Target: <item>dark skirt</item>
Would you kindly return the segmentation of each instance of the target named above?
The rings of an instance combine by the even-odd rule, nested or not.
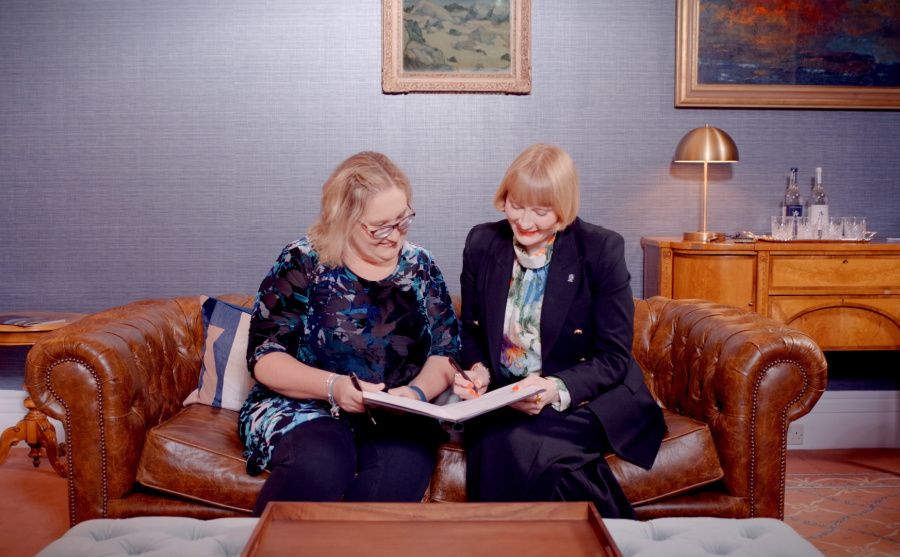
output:
[[[603,457],[611,449],[602,425],[587,407],[560,413],[548,406],[536,417],[508,408],[498,410],[466,424],[467,466],[467,494],[470,501],[588,501],[593,503],[604,518],[635,518],[634,511]]]

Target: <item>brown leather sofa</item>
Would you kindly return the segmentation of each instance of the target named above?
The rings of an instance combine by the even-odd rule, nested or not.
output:
[[[141,301],[103,311],[45,336],[28,354],[25,386],[40,409],[65,425],[70,519],[72,524],[91,518],[145,515],[179,515],[206,518],[247,515],[265,478],[247,476],[236,431],[236,412],[199,405],[181,406],[186,396],[197,384],[203,339],[199,296]],[[809,412],[826,387],[826,364],[822,352],[808,336],[770,319],[732,307],[699,300],[673,300],[658,297],[637,301],[633,352],[644,371],[647,384],[663,408],[669,430],[653,468],[647,472],[611,455],[607,458],[641,519],[669,516],[783,517],[786,438],[789,423]],[[459,444],[444,445],[425,501],[464,501],[464,455]],[[249,296],[223,296],[235,304],[250,305]]]

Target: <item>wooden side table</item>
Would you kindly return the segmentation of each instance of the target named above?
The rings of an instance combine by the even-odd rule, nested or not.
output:
[[[851,242],[803,241],[782,242],[760,241],[753,243],[714,242],[710,243],[690,242],[668,237],[646,237],[641,239],[644,256],[643,297],[658,295],[673,298],[701,298],[744,308],[775,319],[809,334],[823,350],[900,350],[900,244]]]
[[[46,452],[47,458],[54,469],[60,476],[66,477],[67,473],[65,463],[60,457],[64,454],[64,444],[57,446],[56,430],[43,413],[37,410],[30,397],[26,397],[23,404],[27,410],[25,417],[14,426],[7,428],[0,436],[0,464],[4,463],[12,447],[21,441],[25,441],[31,448],[29,454],[35,467],[39,467],[42,447]],[[85,314],[39,311],[0,313],[0,323],[14,317],[24,317],[34,320],[36,324],[25,326],[0,324],[0,346],[32,346],[42,335],[72,323],[82,318]]]

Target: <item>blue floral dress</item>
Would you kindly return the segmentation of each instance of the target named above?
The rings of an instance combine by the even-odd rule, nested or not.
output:
[[[355,373],[363,380],[376,383],[383,382],[390,388],[406,384],[418,374],[429,356],[455,356],[459,349],[459,329],[449,293],[440,271],[428,251],[409,243],[403,246],[395,272],[383,280],[369,281],[358,277],[345,267],[331,267],[323,264],[306,237],[285,248],[261,284],[252,315],[248,348],[248,362],[251,374],[258,359],[270,352],[284,352],[313,367],[341,374]],[[327,401],[284,397],[259,383],[250,392],[239,413],[239,434],[244,445],[248,473],[255,475],[266,469],[278,440],[296,426],[310,420],[325,417],[331,419]]]

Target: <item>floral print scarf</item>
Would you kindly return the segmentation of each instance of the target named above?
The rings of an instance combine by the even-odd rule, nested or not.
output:
[[[501,371],[509,380],[516,380],[533,373],[540,373],[542,368],[540,336],[540,323],[541,311],[555,235],[548,239],[544,246],[534,254],[528,254],[524,247],[514,240],[514,250],[517,262],[514,266],[506,305],[503,340],[500,361]]]

